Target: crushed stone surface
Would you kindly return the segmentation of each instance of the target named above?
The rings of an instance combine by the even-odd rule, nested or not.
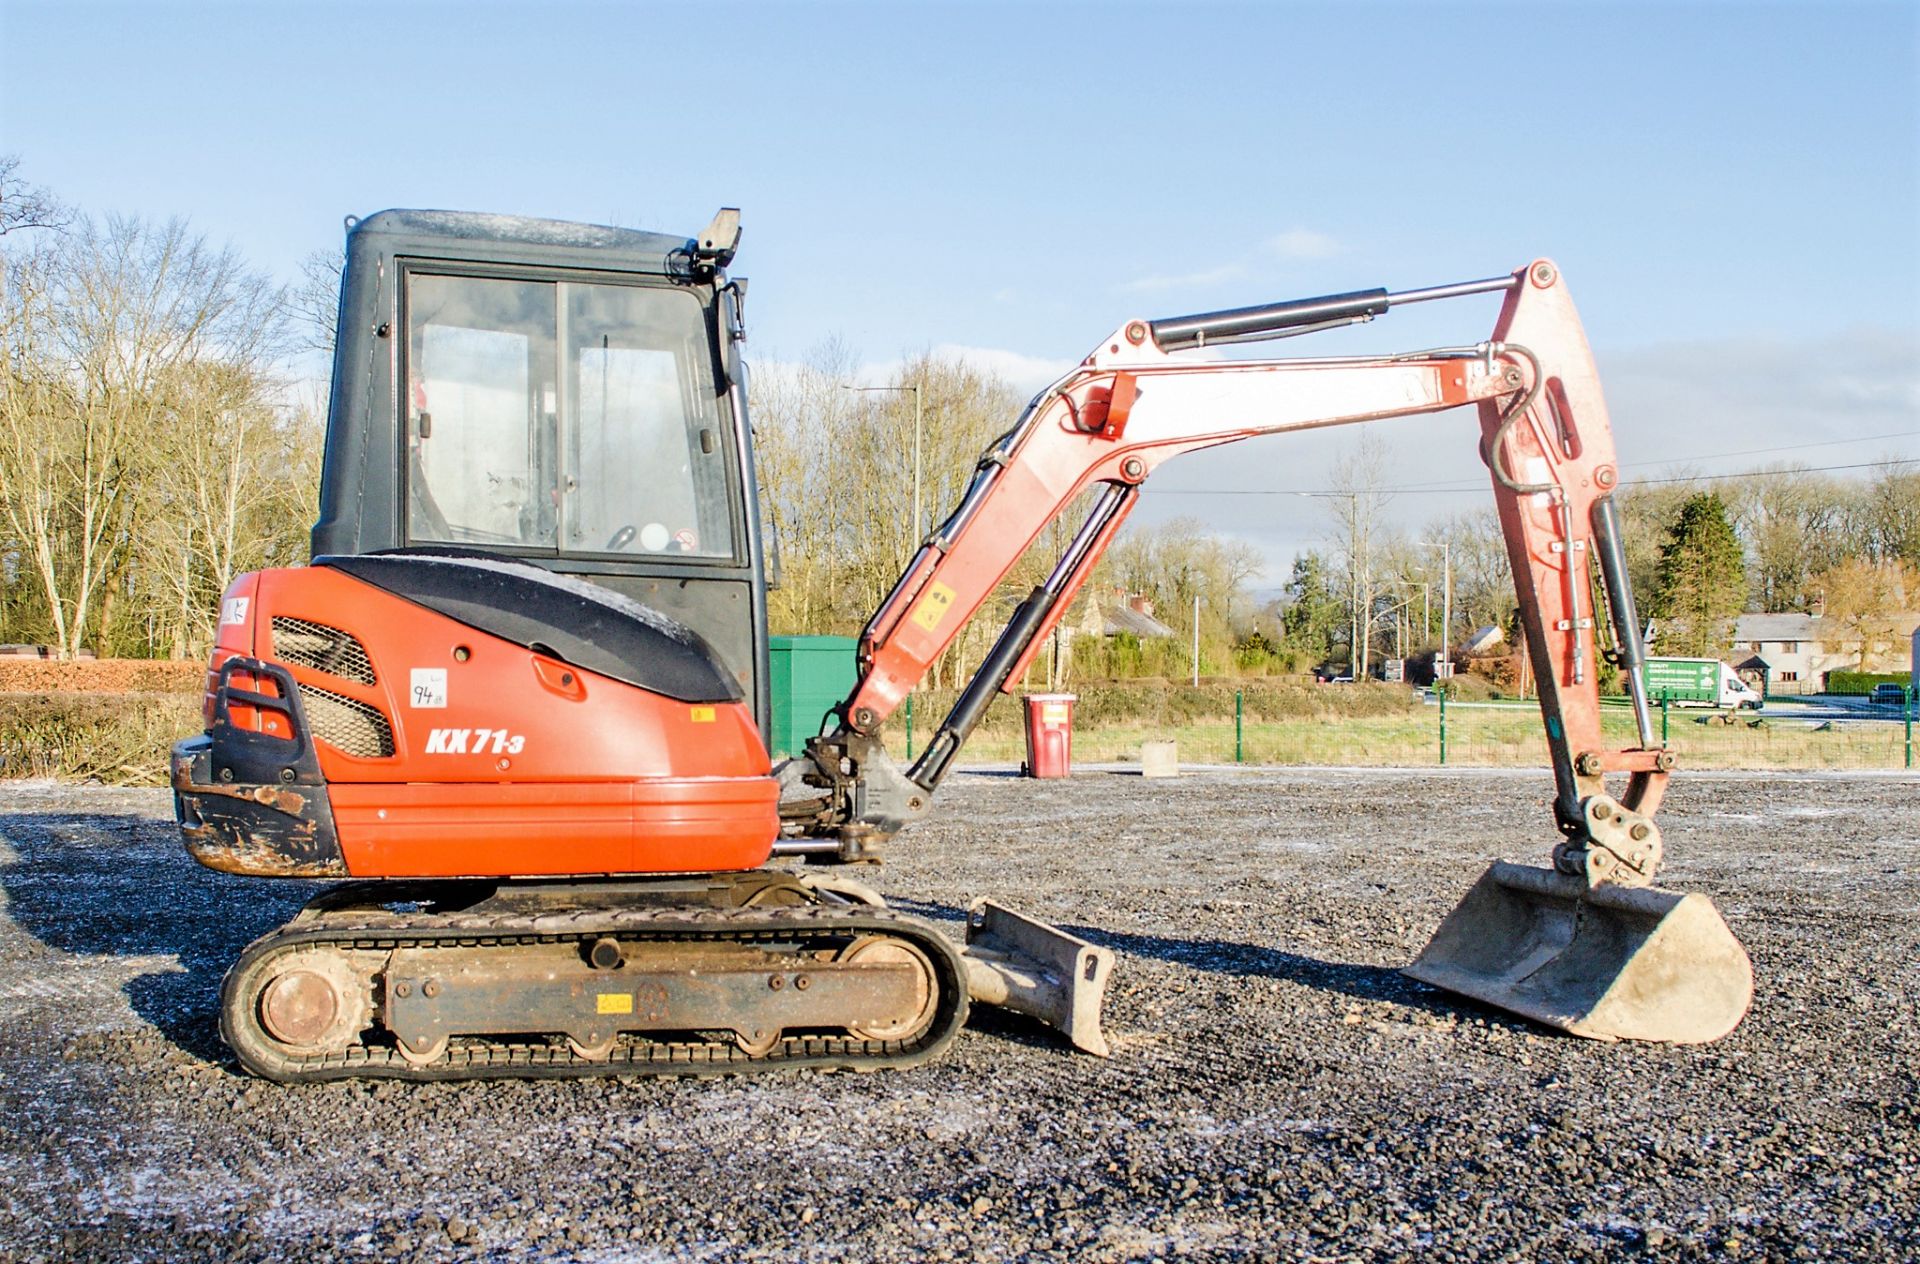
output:
[[[853,874],[957,938],[969,899],[988,895],[1114,948],[1121,959],[1105,1012],[1112,1058],[1079,1056],[1026,1018],[980,1008],[947,1056],[919,1070],[868,1075],[789,1073],[752,1078],[277,1086],[240,1073],[216,1033],[217,992],[225,965],[319,889],[311,883],[232,878],[197,867],[180,847],[165,792],[0,782],[0,1262],[54,1259],[733,1261],[1263,1260],[1904,1259],[1920,1252],[1920,780],[1678,776],[1664,810],[1668,888],[1710,894],[1754,959],[1757,1000],[1740,1029],[1712,1046],[1609,1045],[1568,1038],[1397,974],[1493,857],[1542,864],[1552,839],[1545,773],[1205,771],[1162,782],[1106,771],[1046,783],[975,771],[952,777],[931,820],[895,840],[887,865]]]

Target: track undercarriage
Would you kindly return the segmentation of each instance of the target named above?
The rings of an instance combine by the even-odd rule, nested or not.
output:
[[[807,1068],[864,1070],[915,1065],[941,1053],[967,1018],[968,968],[959,949],[932,926],[875,904],[857,887],[765,871],[708,878],[619,883],[361,882],[337,887],[311,902],[288,924],[254,942],[229,971],[222,990],[221,1032],[249,1071],[285,1083],[372,1076],[425,1080],[630,1074],[702,1075]]]

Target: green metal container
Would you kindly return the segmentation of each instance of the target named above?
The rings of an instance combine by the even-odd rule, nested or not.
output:
[[[769,643],[771,718],[770,754],[776,759],[802,754],[807,740],[819,734],[830,709],[844,701],[856,679],[856,638],[835,636],[773,636]]]

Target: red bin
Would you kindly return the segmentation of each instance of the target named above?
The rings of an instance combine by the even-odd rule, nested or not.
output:
[[[1025,775],[1036,778],[1066,778],[1071,772],[1072,715],[1076,694],[1031,694],[1024,697],[1027,756]]]

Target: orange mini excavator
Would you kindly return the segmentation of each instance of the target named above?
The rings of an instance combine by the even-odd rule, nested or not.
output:
[[[509,217],[397,210],[350,222],[313,565],[241,575],[224,594],[206,701],[208,732],[173,749],[177,817],[192,855],[230,874],[343,879],[245,951],[223,984],[221,1031],[246,1068],[279,1081],[380,1074],[414,1079],[912,1065],[941,1052],[977,1001],[1022,1009],[1095,1052],[1112,953],[991,903],[974,906],[963,947],[832,869],[776,862],[875,860],[882,843],[920,816],[993,696],[1010,690],[1111,541],[1153,469],[1178,454],[1256,435],[1475,406],[1542,698],[1560,838],[1549,870],[1495,863],[1409,970],[1416,977],[1586,1036],[1699,1041],[1733,1029],[1752,994],[1747,957],[1706,898],[1659,891],[1657,809],[1673,759],[1655,743],[1638,667],[1642,653],[1612,497],[1618,473],[1596,374],[1562,278],[1546,260],[1493,279],[1394,294],[1381,289],[1119,326],[984,453],[962,501],[926,540],[862,636],[858,679],[832,730],[775,770],[767,753],[765,577],[740,350],[745,282],[727,278],[740,223],[729,209],[696,239]],[[1029,546],[1085,492],[1092,508],[1046,581],[1027,595],[917,763],[899,769],[880,745],[880,727]],[[1479,293],[1505,296],[1490,340],[1383,358],[1222,360],[1190,353],[1372,319],[1395,305]],[[1638,741],[1617,749],[1602,736],[1596,671],[1603,652],[1625,669]]]

